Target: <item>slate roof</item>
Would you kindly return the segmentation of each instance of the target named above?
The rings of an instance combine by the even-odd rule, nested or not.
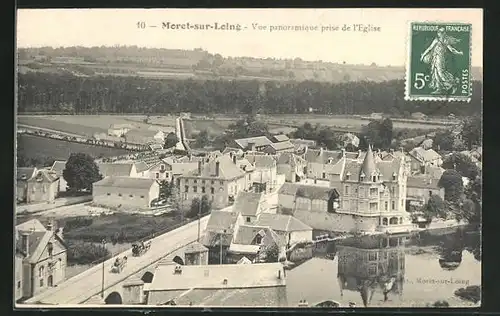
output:
[[[316,146],[316,141],[312,140],[302,139],[290,139],[290,142],[295,145],[312,146]]]
[[[298,231],[305,231],[312,230],[312,228],[290,215],[276,214],[267,213],[263,213],[259,215],[257,220],[256,225],[270,227],[272,230],[277,231],[289,232]]]
[[[281,141],[283,142],[273,143],[269,144],[270,147],[277,151],[290,149],[295,147],[294,146],[290,141]]]
[[[64,170],[66,166],[66,161],[55,161],[52,166],[50,170],[55,172],[58,176],[62,176]]]
[[[48,231],[38,220],[34,219],[18,225],[16,227],[16,249],[25,255],[24,250],[22,247],[22,242],[21,233],[29,233],[28,242],[28,254],[27,258],[28,262],[32,263],[36,263],[39,259],[47,245],[53,236],[60,242],[64,245],[64,242],[52,231]]]
[[[330,151],[321,149],[315,150],[317,149],[308,149],[306,153],[305,154],[305,160],[309,163],[317,163],[322,164],[331,163],[335,163],[343,157],[341,151]]]
[[[375,163],[376,170],[380,171],[381,175],[382,181],[392,181],[392,176],[395,172],[397,176],[402,165],[402,160],[398,159],[388,161],[380,160]],[[352,180],[358,181],[360,177],[360,173],[362,164],[358,161],[348,160],[344,169],[343,178],[344,180],[349,172],[350,178]],[[370,175],[366,175],[367,177]]]
[[[178,162],[180,163],[175,163],[171,164],[172,172],[172,174],[177,175],[186,175],[195,170],[198,168],[198,162]]]
[[[238,213],[234,212],[230,212],[224,211],[213,210],[210,215],[207,223],[206,230],[209,231],[220,232],[225,229],[231,232],[238,217]]]
[[[239,225],[237,229],[234,234],[233,238],[232,243],[236,244],[245,245],[257,245],[255,242],[255,238],[261,231],[265,234],[269,233],[269,227],[253,225]]]
[[[258,147],[268,145],[272,143],[266,136],[257,136],[259,137],[254,137],[239,139],[234,140],[235,143],[239,145],[241,149],[247,149],[249,144],[249,143],[253,143]]]
[[[256,169],[268,169],[272,168],[276,166],[276,163],[277,157],[273,155],[251,155],[248,154],[244,155],[245,160],[246,159],[252,164],[254,164]]]
[[[246,172],[250,172],[255,170],[256,169],[255,166],[248,161],[248,159],[244,158],[242,159],[237,160],[237,164],[240,168]]]
[[[435,189],[439,189],[438,183],[439,181],[439,177],[438,179],[423,175],[422,176],[418,175],[420,176],[409,176],[407,179],[407,187],[410,188],[422,188]]]
[[[17,168],[16,179],[18,181],[26,181],[30,179],[33,176],[36,169],[37,168],[21,167],[19,168]]]
[[[222,246],[229,247],[231,243],[233,237],[232,233],[221,234],[213,231],[207,231],[204,235],[204,236],[201,243],[207,247],[219,247],[222,240]]]
[[[200,175],[198,168],[192,171],[187,174],[189,176],[207,178],[216,178],[216,163],[219,162],[219,179],[231,180],[245,176],[245,173],[234,163],[230,157],[224,155],[211,160],[208,162],[203,164],[202,169]]]
[[[141,172],[149,170],[150,168],[145,162],[141,161],[137,162],[136,161],[135,165],[137,172]]]
[[[100,174],[104,177],[111,176],[125,176],[129,177],[131,175],[133,166],[134,166],[134,163],[97,163],[98,166]]]
[[[205,247],[205,246],[198,242],[193,242],[195,243],[190,244],[184,248],[184,253],[187,254],[197,253],[204,252],[208,252],[208,248]]]
[[[49,182],[51,183],[58,180],[59,178],[55,172],[49,170],[43,169],[36,171],[34,176],[32,178],[28,179],[28,182],[33,182],[37,181]]]
[[[94,186],[103,187],[115,187],[122,188],[143,189],[150,189],[152,185],[157,181],[153,179],[144,178],[122,177],[109,176],[93,184]]]
[[[281,153],[278,158],[277,164],[286,164],[291,166],[294,167],[298,165],[306,165],[306,161],[301,157],[293,153],[287,152],[283,153]]]
[[[281,135],[274,135],[273,138],[275,142],[282,142],[289,141],[289,137],[283,134],[279,134]],[[293,144],[292,145],[293,147]]]
[[[416,158],[425,162],[433,161],[434,160],[442,158],[439,154],[432,149],[425,150],[424,148],[420,147],[416,147],[410,151],[410,155],[411,155]]]
[[[295,196],[295,195],[300,184],[299,184],[287,182],[283,183],[278,192],[278,194],[285,195]]]
[[[333,195],[334,195],[336,199],[338,197],[338,193],[334,188],[317,186],[311,185],[301,185],[297,188],[296,195],[298,197],[307,198],[312,200],[315,199],[324,200],[328,200]]]
[[[244,216],[256,216],[260,203],[262,197],[262,193],[246,192],[243,191],[238,193],[238,194],[233,205],[233,212],[241,213]]]

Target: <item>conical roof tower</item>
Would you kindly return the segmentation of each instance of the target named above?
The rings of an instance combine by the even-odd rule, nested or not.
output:
[[[372,151],[371,145],[369,145],[368,149],[363,161],[361,168],[360,174],[361,180],[371,181],[370,180],[370,179],[373,173],[377,170],[374,155]]]

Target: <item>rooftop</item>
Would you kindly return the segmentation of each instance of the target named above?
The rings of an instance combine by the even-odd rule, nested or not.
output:
[[[129,177],[130,176],[132,172],[132,168],[134,167],[134,163],[98,163],[97,165],[99,169],[100,175],[101,173],[103,177],[112,176],[125,176]],[[145,168],[142,165],[138,167]]]
[[[315,199],[326,200],[330,199],[333,195],[335,198],[338,197],[338,192],[334,188],[318,186],[314,185],[307,185],[296,183],[289,183],[285,182],[281,187],[277,194],[287,195],[291,195],[311,199]]]
[[[312,230],[312,228],[302,222],[294,217],[290,215],[277,214],[267,213],[263,213],[259,215],[259,216],[255,225],[269,227],[274,230],[277,231],[291,232],[296,231],[305,231]]]
[[[205,246],[198,242],[193,242],[195,243],[190,244],[184,248],[184,253],[187,254],[205,252],[209,251],[208,250]]]
[[[280,135],[274,135],[273,138],[276,142],[282,142],[289,141],[289,137],[283,134],[278,134]],[[292,145],[293,147],[293,144]]]
[[[416,158],[421,160],[425,162],[436,160],[441,158],[441,156],[436,152],[432,149],[427,149],[427,150],[421,147],[416,147],[410,151],[410,155],[414,156]]]
[[[144,189],[150,189],[152,185],[157,181],[153,179],[143,178],[121,177],[109,176],[93,184],[94,186],[103,187],[114,187],[123,188]]]
[[[292,153],[287,152],[280,154],[280,155],[278,159],[277,164],[286,164],[291,166],[294,167],[297,165],[304,165],[305,167],[306,162],[304,159],[297,155],[296,155]]]
[[[246,192],[243,191],[238,193],[238,194],[233,205],[233,212],[240,213],[244,216],[254,216],[257,214],[261,201],[262,197],[262,193]]]
[[[30,179],[33,176],[36,169],[37,168],[21,167],[19,168],[17,168],[16,179],[18,181],[26,181]]]
[[[213,210],[209,216],[206,228],[207,231],[222,232],[223,230],[232,231],[233,227],[236,222],[239,213],[234,212],[230,212],[224,211]]]
[[[51,171],[55,171],[58,176],[62,176],[64,170],[66,165],[66,161],[55,161],[52,166],[51,169]]]
[[[269,146],[273,148],[273,149],[278,151],[280,150],[284,150],[294,148],[294,144],[293,144],[288,140],[279,142],[276,143],[272,143],[267,146]]]
[[[59,179],[59,176],[54,172],[50,170],[42,169],[36,171],[34,176],[27,181],[31,182],[38,182],[42,181],[45,182],[49,182],[51,183]]]
[[[195,177],[210,178],[217,178],[227,180],[231,180],[245,176],[245,174],[233,161],[229,156],[225,155],[212,159],[208,162],[202,164],[201,173],[199,172],[198,168],[188,173],[187,176]],[[217,162],[219,167],[219,175],[217,176],[216,172],[217,166]]]
[[[418,175],[416,176],[409,176],[407,179],[407,187],[410,188],[422,188],[435,189],[439,189],[438,182],[439,184],[439,178],[435,178],[425,175]]]
[[[245,154],[244,157],[246,159],[258,169],[267,169],[272,168],[276,166],[276,163],[277,157],[273,155],[269,155],[255,154],[256,155],[249,154]]]
[[[342,151],[332,151],[321,149],[308,149],[305,154],[305,160],[310,163],[321,163],[319,164],[335,163],[339,161],[343,156],[342,155]]]
[[[257,137],[253,137],[240,139],[236,139],[234,142],[239,145],[241,149],[247,149],[250,143],[254,143],[257,147],[268,145],[272,143],[266,136],[259,136]]]
[[[239,265],[237,264],[215,265],[194,265],[180,266],[182,273],[175,273],[174,271],[177,265],[171,264],[159,265],[156,270],[154,279],[150,286],[150,291],[186,290],[193,289],[221,289],[225,288],[240,289],[256,287],[266,287],[285,286],[285,282],[284,277],[278,280],[278,270],[284,276],[282,263],[264,263],[262,264]]]

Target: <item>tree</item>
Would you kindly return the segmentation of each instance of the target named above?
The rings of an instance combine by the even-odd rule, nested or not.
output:
[[[442,167],[446,169],[453,169],[457,171],[462,177],[466,177],[472,180],[477,178],[476,177],[480,174],[480,170],[478,166],[474,163],[470,157],[464,154],[460,153],[453,153],[444,159]]]
[[[171,132],[166,136],[165,141],[164,148],[167,149],[176,146],[176,145],[179,141],[179,139],[175,133]]]
[[[196,136],[196,140],[195,143],[197,148],[203,148],[207,147],[210,143],[208,132],[207,130],[203,130]]]
[[[388,118],[382,120],[372,120],[368,125],[363,127],[363,132],[362,130],[361,137],[365,140],[362,142],[360,142],[360,147],[364,147],[371,143],[375,148],[382,149],[386,149],[390,148],[392,141],[393,129],[392,125],[392,121]]]
[[[445,189],[445,201],[454,202],[458,202],[462,197],[464,190],[462,177],[457,171],[448,169],[444,172],[441,177],[437,185]]]
[[[448,131],[440,131],[442,132],[437,132],[434,138],[433,139],[433,148],[438,151],[451,151],[456,150],[456,138],[453,134]]]
[[[279,258],[279,248],[277,244],[275,243],[274,243],[267,247],[263,250],[263,254],[265,255],[265,261],[268,262],[278,262]]]
[[[78,192],[85,190],[92,191],[92,184],[102,179],[102,175],[100,173],[97,165],[94,160],[90,155],[83,153],[72,153],[67,161],[65,169],[63,171],[63,177],[67,183],[69,191]]]
[[[435,195],[431,195],[428,201],[423,210],[424,216],[429,220],[436,218],[447,219],[446,205],[442,198],[438,195],[433,194]]]
[[[160,199],[168,199],[171,195],[173,187],[174,186],[172,182],[168,180],[163,180],[159,183],[160,185],[160,190],[159,195]]]
[[[203,195],[200,201],[199,197],[192,200],[191,206],[186,216],[190,218],[194,218],[210,213],[212,206],[212,204],[207,195]]]
[[[482,119],[480,115],[476,115],[470,118],[464,120],[461,134],[464,141],[468,149],[472,149],[473,147],[482,145]]]

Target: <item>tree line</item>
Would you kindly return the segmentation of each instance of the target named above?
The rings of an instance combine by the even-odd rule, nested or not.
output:
[[[137,77],[118,77],[114,76],[82,77],[66,74],[36,73],[19,73],[18,112],[66,112],[70,114],[115,113],[129,113],[162,114],[183,112],[241,114],[261,113],[278,114],[308,114],[311,108],[320,114],[367,114],[379,112],[402,116],[406,113],[419,112],[429,115],[445,115],[469,116],[481,112],[481,82],[472,82],[474,92],[471,103],[458,103],[452,107],[447,106],[447,102],[417,102],[404,100],[404,80],[395,80],[378,83],[374,82],[360,82],[330,83],[309,81],[297,82],[260,82],[256,80],[204,80],[148,79]]]

